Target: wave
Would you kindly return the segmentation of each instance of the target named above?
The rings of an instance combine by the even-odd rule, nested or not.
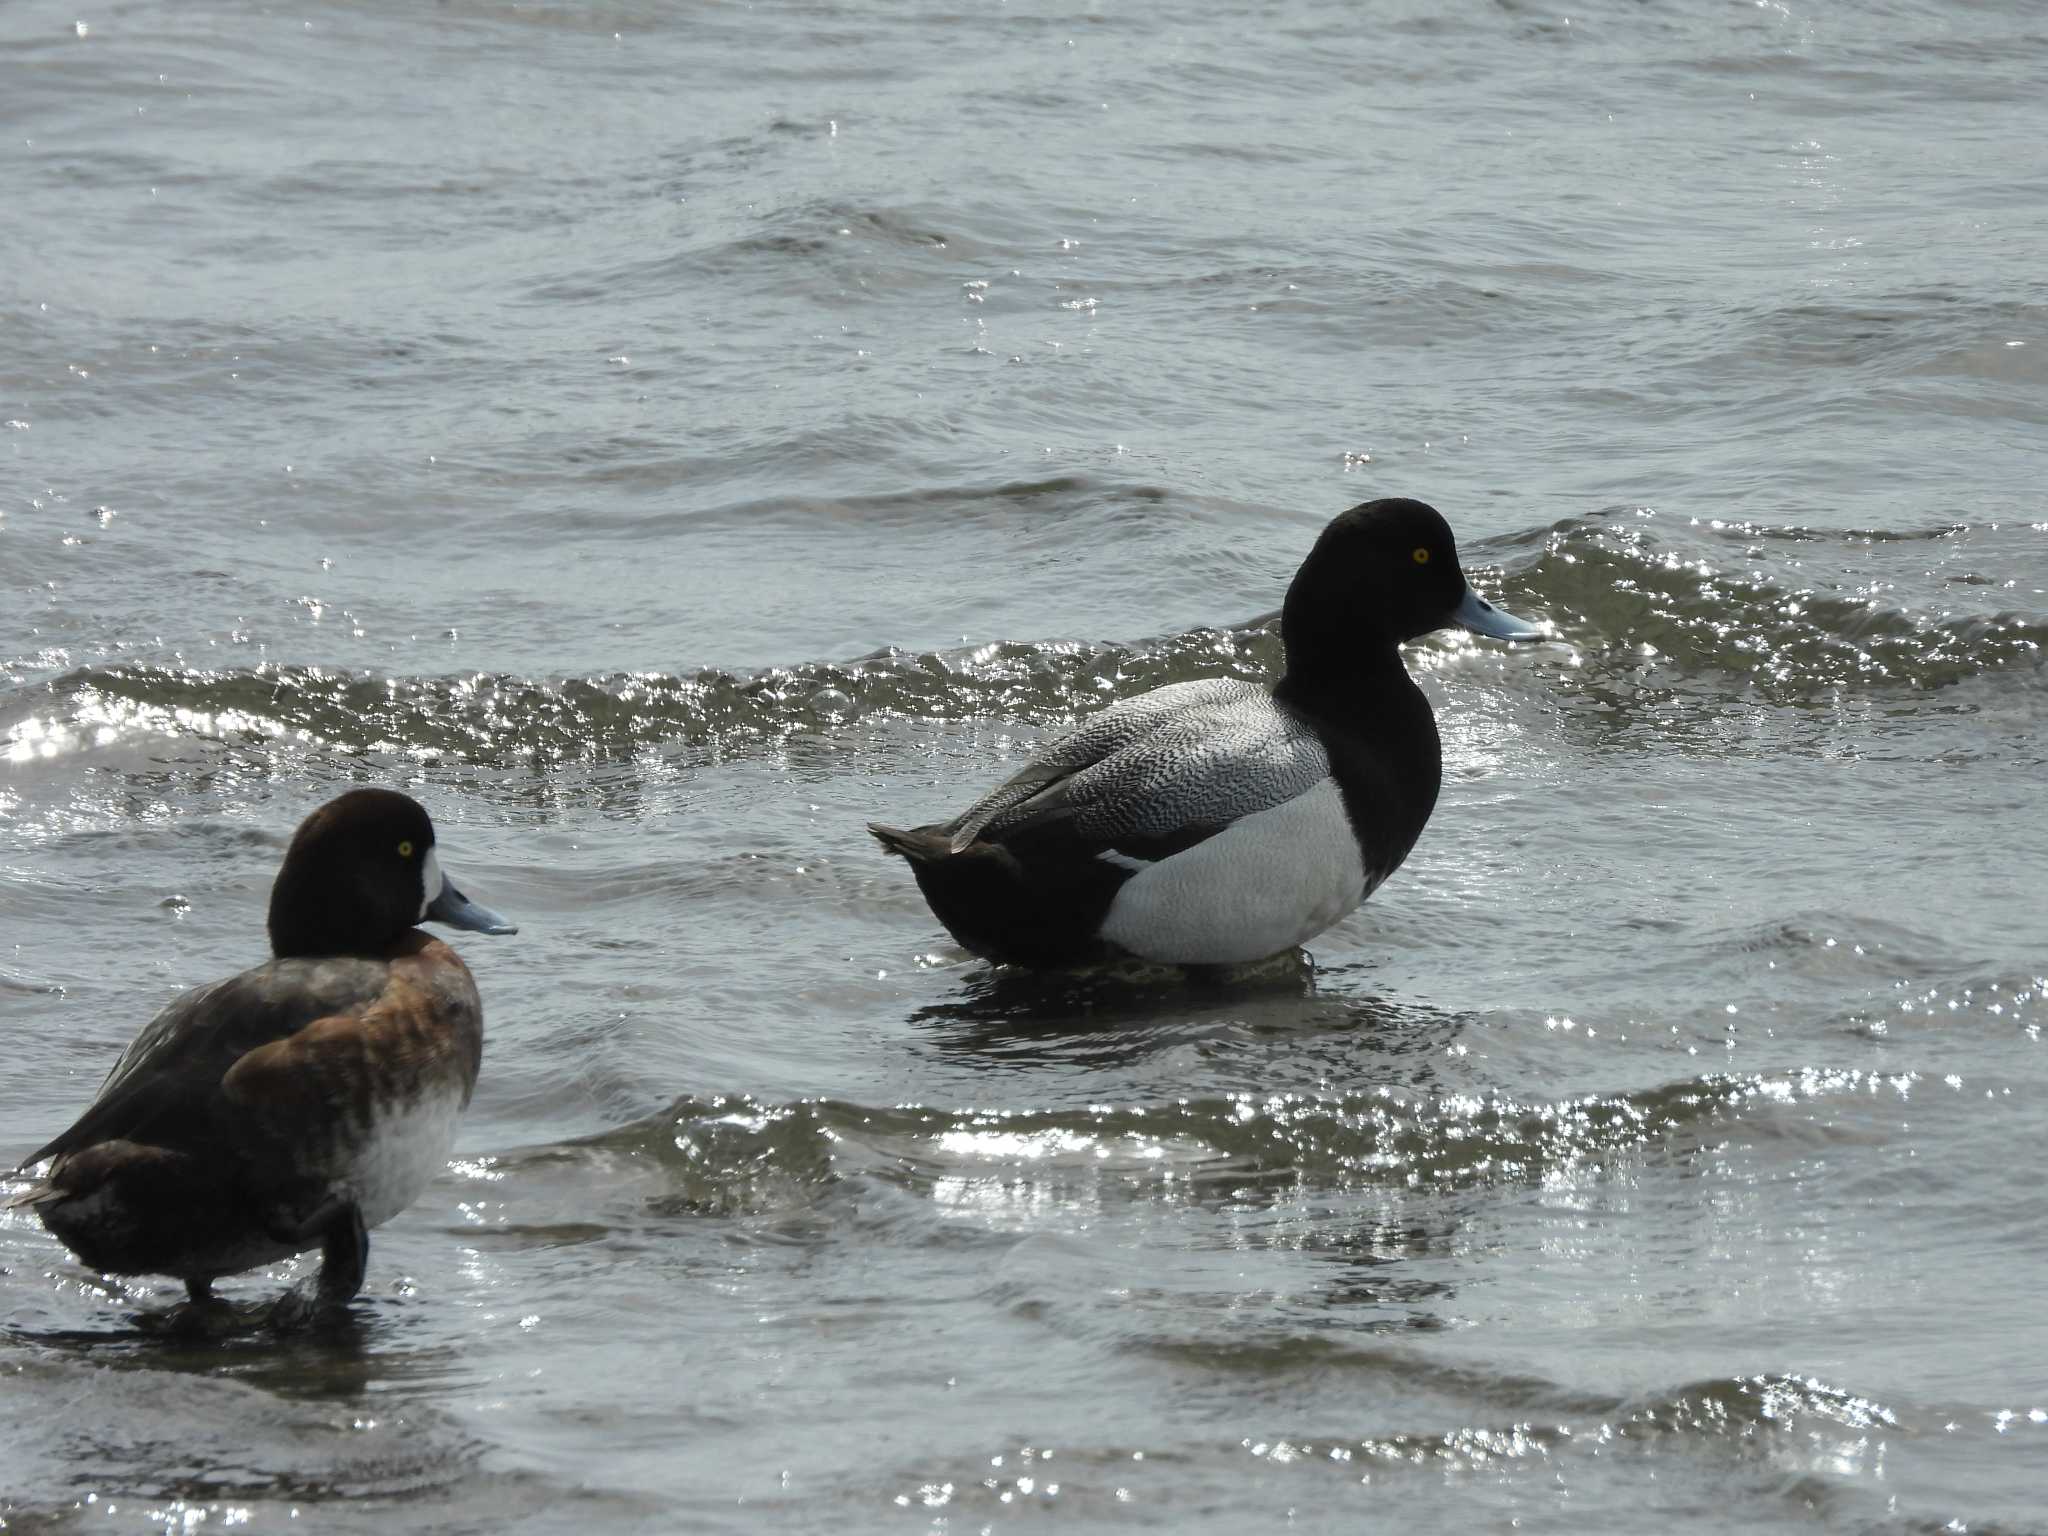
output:
[[[495,673],[411,678],[283,664],[220,671],[133,664],[83,666],[15,695],[17,718],[0,739],[0,760],[28,761],[131,735],[188,736],[234,744],[295,741],[351,753],[379,751],[500,766],[626,759],[671,743],[720,752],[838,730],[855,718],[1006,718],[1055,727],[1119,698],[1192,677],[1273,678],[1284,660],[1272,614],[1142,641],[1003,641],[939,651],[881,650],[859,658],[744,671],[628,672],[550,680]],[[1970,526],[1845,533],[1722,522],[1678,531],[1647,515],[1600,514],[1489,542],[1475,552],[1500,561],[1476,574],[1509,608],[1548,618],[1572,649],[1570,666],[1555,666],[1555,646],[1501,657],[1503,685],[1626,712],[1677,700],[1798,705],[1864,693],[1890,699],[2004,674],[2038,683],[2048,651],[2048,622],[1999,610],[1954,611],[2004,590],[1993,575],[1953,569],[1921,611],[1886,600],[1884,581],[1862,594],[1804,576],[1881,545],[1912,541],[1970,547]],[[1428,639],[1413,654],[1421,671],[1441,670],[1476,652],[1471,638],[1453,634]],[[1817,557],[1815,543],[1833,545],[1837,560]]]
[[[673,742],[713,748],[832,730],[857,716],[892,715],[945,719],[995,715],[1051,722],[1118,696],[1197,676],[1270,676],[1280,657],[1277,638],[1263,630],[1195,631],[1144,649],[1107,644],[998,643],[946,652],[884,651],[846,663],[814,663],[747,673],[711,670],[691,674],[627,673],[552,681],[498,674],[402,679],[292,665],[208,672],[147,666],[90,667],[69,672],[47,685],[60,707],[32,712],[0,738],[0,760],[27,761],[116,736],[155,732],[251,745],[272,738],[296,738],[347,751],[446,754],[485,764],[626,758],[649,746]]]
[[[1883,1492],[1887,1437],[1902,1432],[1902,1414],[1885,1404],[1810,1376],[1784,1372],[1704,1380],[1631,1398],[1581,1392],[1474,1369],[1447,1371],[1422,1352],[1391,1347],[1357,1349],[1310,1348],[1323,1367],[1345,1355],[1361,1370],[1359,1406],[1350,1423],[1321,1430],[1271,1429],[1220,1442],[1025,1444],[956,1468],[925,1463],[906,1471],[913,1493],[898,1498],[968,1520],[1055,1501],[1072,1516],[1123,1511],[1136,1494],[1143,1507],[1198,1501],[1251,1475],[1275,1489],[1307,1478],[1370,1486],[1373,1507],[1409,1524],[1441,1509],[1444,1482],[1481,1474],[1513,1483],[1532,1473],[1549,1493],[1586,1476],[1580,1459],[1667,1458],[1664,1508],[1787,1510],[1805,1524],[1832,1516],[1854,1529],[1917,1529],[1869,1507]],[[1360,1433],[1354,1420],[1390,1400],[1412,1402],[1416,1387],[1447,1386],[1466,1412],[1476,1400],[1501,1415],[1451,1427]],[[1409,1518],[1404,1499],[1423,1503]]]
[[[1998,534],[1950,522],[1908,531],[1829,531],[1716,520],[1679,532],[1656,525],[1646,513],[1626,519],[1612,515],[1567,520],[1550,530],[1537,554],[1512,569],[1506,596],[1547,615],[1564,634],[1585,642],[1592,686],[1626,676],[1674,687],[1689,681],[1724,688],[1736,682],[1773,702],[1796,702],[1843,691],[1933,690],[2002,671],[2039,674],[2048,640],[2048,622],[2008,611],[1953,612],[1970,604],[1952,589],[2000,591],[1997,581],[1967,569],[1946,571],[1917,612],[1888,597],[1895,581],[1874,576],[1858,590],[1846,580],[1872,545],[1947,542],[1963,553],[1973,533]],[[2018,570],[2025,552],[2015,549],[2011,569]]]
[[[982,1176],[1049,1184],[1125,1179],[1149,1195],[1160,1182],[1255,1184],[1265,1179],[1331,1185],[1385,1184],[1439,1188],[1531,1182],[1558,1168],[1654,1145],[1681,1150],[1709,1126],[1753,1110],[1906,1086],[1911,1078],[1817,1068],[1788,1074],[1713,1075],[1627,1092],[1534,1102],[1496,1093],[1421,1093],[1391,1086],[1348,1094],[1234,1093],[1155,1105],[1023,1110],[869,1105],[824,1098],[775,1103],[744,1096],[684,1097],[656,1115],[587,1138],[515,1152],[478,1167],[478,1176],[502,1177],[550,1164],[594,1162],[642,1170],[638,1197],[665,1208],[713,1213],[779,1209],[856,1175],[928,1192]]]

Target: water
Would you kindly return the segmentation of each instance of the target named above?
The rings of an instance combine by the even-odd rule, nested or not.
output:
[[[2048,145],[2038,108],[2048,26],[2034,3],[1174,6],[157,4],[14,3],[0,24],[0,1128],[17,1156],[69,1121],[129,1034],[179,988],[257,960],[263,894],[297,818],[346,783],[406,785],[431,805],[449,869],[523,932],[461,941],[488,1004],[486,1067],[450,1173],[375,1239],[347,1337],[189,1348],[137,1325],[173,1293],[89,1276],[18,1212],[0,1219],[0,1524],[11,1530],[1007,1530],[1050,1520],[1083,1530],[2027,1531],[2048,1529],[2048,1369],[2042,1365],[2044,944]],[[1410,864],[1293,973],[1235,989],[1018,978],[960,956],[860,826],[948,814],[1054,731],[1114,698],[1183,677],[1272,674],[1271,610],[1322,522],[1374,494],[1418,494],[1447,511],[1482,589],[1571,641],[1526,651],[1439,639],[1411,649],[1447,742],[1444,798]],[[254,1301],[291,1280],[290,1266],[230,1285]]]

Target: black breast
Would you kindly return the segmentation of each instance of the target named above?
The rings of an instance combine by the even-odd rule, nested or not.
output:
[[[1441,784],[1441,745],[1433,711],[1426,697],[1396,660],[1392,671],[1330,690],[1290,689],[1285,683],[1275,692],[1281,706],[1308,722],[1316,731],[1328,755],[1366,869],[1369,890],[1398,868],[1416,843],[1433,810]]]

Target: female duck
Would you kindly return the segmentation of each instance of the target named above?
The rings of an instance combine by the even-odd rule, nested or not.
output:
[[[440,873],[429,815],[407,795],[361,788],[318,808],[297,830],[272,891],[267,922],[274,960],[174,999],[129,1045],[84,1116],[20,1165],[55,1158],[44,1179],[19,1197],[80,1260],[105,1273],[175,1275],[202,1304],[214,1280],[319,1246],[323,1262],[311,1291],[286,1296],[271,1315],[285,1325],[346,1303],[362,1286],[371,1229],[404,1209],[443,1166],[480,1066],[482,1011],[471,974],[451,948],[413,926],[424,920],[497,935],[517,932],[504,918],[470,902]]]
[[[1403,862],[1427,821],[1440,788],[1440,745],[1431,707],[1400,661],[1399,645],[1451,624],[1502,640],[1542,640],[1543,632],[1486,604],[1467,585],[1446,520],[1423,502],[1393,498],[1356,506],[1329,523],[1290,585],[1281,615],[1286,671],[1272,688],[1233,679],[1172,684],[1105,709],[952,820],[908,831],[870,824],[884,848],[907,858],[928,904],[961,945],[995,962],[1059,968],[1125,956],[1178,965],[1249,963],[1296,947],[1346,915]]]

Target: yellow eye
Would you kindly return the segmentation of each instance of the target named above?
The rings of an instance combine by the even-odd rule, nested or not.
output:
[[[401,858],[412,858],[414,851],[414,843],[410,840],[402,840],[398,846],[398,853]]]
[[[1412,559],[1419,565],[1425,565],[1429,563],[1431,557],[1430,550],[1426,547],[1416,547],[1412,553]]]

